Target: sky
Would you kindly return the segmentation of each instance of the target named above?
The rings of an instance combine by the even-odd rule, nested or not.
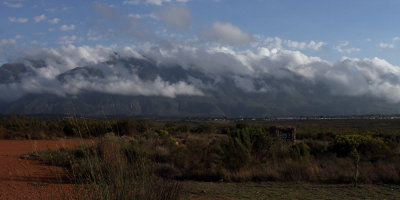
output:
[[[310,56],[316,56],[332,61],[345,57],[364,58],[381,58],[395,65],[400,65],[399,47],[400,43],[400,26],[398,26],[400,2],[395,0],[378,1],[374,0],[352,1],[341,0],[331,1],[309,0],[305,1],[283,0],[167,0],[82,1],[72,0],[67,1],[55,0],[2,0],[0,6],[0,49],[1,57],[0,62],[4,63],[15,57],[17,52],[21,50],[44,48],[56,48],[60,46],[73,45],[78,46],[87,45],[91,46],[98,45],[109,46],[114,45],[117,49],[127,45],[137,45],[144,42],[154,42],[154,38],[166,38],[183,42],[196,46],[217,42],[240,49],[249,48],[257,46],[267,46],[266,41],[270,43],[280,43],[277,47],[300,51]],[[131,30],[136,28],[147,30],[141,33]]]
[[[0,64],[22,62],[27,65],[33,65],[31,60],[41,60],[44,66],[40,68],[30,66],[34,73],[23,74],[21,81],[0,83],[0,98],[14,100],[28,93],[52,93],[62,96],[77,94],[81,91],[90,90],[126,95],[159,95],[174,98],[178,95],[206,95],[205,91],[215,88],[223,80],[230,80],[239,88],[248,93],[265,93],[277,91],[286,91],[293,94],[305,94],[318,92],[321,85],[333,96],[341,96],[374,97],[390,103],[400,103],[400,27],[398,23],[400,19],[400,1],[396,0],[377,1],[373,0],[352,1],[344,0],[327,1],[315,0],[300,1],[296,0],[115,0],[82,1],[72,0],[2,0],[0,4]],[[204,74],[205,80],[188,75],[178,81],[164,80],[160,74],[153,80],[145,80],[134,73],[124,71],[124,67],[103,65],[115,52],[124,57],[133,57],[137,59],[151,59],[161,66],[179,66],[189,74],[194,70]],[[86,80],[80,76],[73,76],[60,82],[58,77],[76,68],[85,66],[93,66],[103,72],[104,76]],[[277,86],[270,83],[272,79],[289,80]]]

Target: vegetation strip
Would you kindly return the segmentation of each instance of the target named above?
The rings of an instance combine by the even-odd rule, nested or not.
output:
[[[71,131],[69,136],[92,137],[96,136],[98,141],[94,146],[82,146],[77,149],[62,149],[55,151],[40,152],[29,156],[43,161],[48,164],[66,167],[69,171],[72,183],[85,186],[85,198],[93,198],[89,195],[100,194],[106,199],[129,197],[147,198],[148,194],[166,196],[170,195],[172,199],[177,199],[182,190],[181,182],[190,180],[220,182],[297,182],[317,184],[344,184],[356,186],[360,184],[398,184],[400,180],[399,138],[397,133],[390,134],[391,127],[382,126],[377,132],[346,132],[350,130],[356,130],[357,124],[339,124],[337,120],[329,130],[334,130],[341,126],[341,132],[322,133],[314,132],[304,133],[305,127],[310,126],[309,130],[313,128],[310,121],[304,121],[302,126],[297,125],[297,141],[283,140],[278,136],[270,135],[271,124],[260,122],[213,122],[153,121],[124,119],[107,121],[86,119],[74,119],[74,121],[60,121],[64,131]],[[301,122],[292,120],[293,125]],[[385,121],[373,121],[377,124]]]

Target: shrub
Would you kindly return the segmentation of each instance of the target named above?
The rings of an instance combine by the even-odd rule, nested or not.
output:
[[[320,156],[324,154],[327,150],[327,145],[319,141],[313,140],[306,140],[305,143],[309,148],[310,152],[311,155],[316,156]]]
[[[215,133],[216,131],[216,129],[214,125],[210,123],[202,123],[196,127],[193,131],[195,133]]]
[[[289,152],[292,159],[308,159],[310,155],[310,148],[306,143],[302,142],[300,143],[299,143],[292,145]]]
[[[246,165],[250,161],[251,157],[249,149],[247,147],[242,141],[239,137],[230,137],[228,142],[223,146],[223,151],[224,155],[223,162],[226,168],[230,169],[231,170],[238,170]]]
[[[185,124],[181,124],[176,127],[176,132],[185,133],[186,133],[190,132],[191,128],[191,125],[188,123],[183,123]]]
[[[337,135],[333,143],[330,148],[334,152],[339,156],[344,157],[350,155],[354,148],[362,155],[368,158],[373,160],[380,159],[390,156],[393,154],[388,147],[381,138],[373,138],[372,136],[356,135]]]

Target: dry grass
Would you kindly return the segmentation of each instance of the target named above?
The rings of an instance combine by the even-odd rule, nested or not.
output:
[[[396,185],[373,185],[363,184],[356,188],[349,185],[337,184],[314,184],[297,182],[291,182],[287,183],[283,182],[261,182],[257,183],[253,182],[239,183],[226,183],[204,182],[186,181],[181,183],[184,185],[181,197],[181,199],[212,200],[227,199],[231,200],[242,199],[280,199],[329,199],[333,200],[354,199],[400,199],[400,186]]]

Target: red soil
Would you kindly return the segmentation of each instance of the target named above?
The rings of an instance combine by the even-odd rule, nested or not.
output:
[[[42,164],[38,161],[27,160],[19,158],[20,155],[30,153],[35,151],[39,151],[51,149],[57,149],[63,147],[72,147],[83,142],[80,140],[0,140],[0,200],[12,200],[19,199],[23,200],[28,199],[61,199],[63,195],[72,196],[67,193],[71,193],[73,188],[70,184],[63,182],[61,177],[66,174],[65,170],[59,167],[49,166]]]

